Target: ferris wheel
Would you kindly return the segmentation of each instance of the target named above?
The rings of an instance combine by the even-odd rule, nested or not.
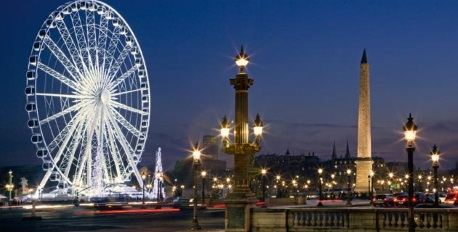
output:
[[[90,189],[94,193],[102,192],[106,187],[127,182],[134,176],[141,187],[143,182],[136,165],[140,161],[147,137],[149,124],[150,102],[148,75],[141,49],[133,32],[121,15],[108,5],[99,1],[89,0],[80,0],[61,5],[45,20],[34,41],[29,59],[25,92],[27,102],[25,107],[29,117],[28,126],[32,130],[31,142],[37,146],[36,156],[42,159],[45,175],[38,188],[41,191],[49,181],[55,182],[59,189]]]

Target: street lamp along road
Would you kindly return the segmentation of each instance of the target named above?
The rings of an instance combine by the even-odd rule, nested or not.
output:
[[[440,152],[436,144],[432,147],[432,151],[430,152],[433,170],[434,178],[434,189],[435,187],[434,196],[434,205],[436,208],[439,207],[439,197],[438,174],[439,162],[440,156]]]
[[[351,206],[352,204],[352,198],[351,177],[352,171],[351,169],[347,169],[346,171],[347,177],[347,200],[346,204],[347,206]]]
[[[409,114],[408,120],[403,127],[405,140],[406,140],[406,150],[408,154],[408,174],[406,175],[408,179],[408,203],[409,209],[408,218],[409,232],[414,232],[415,230],[414,209],[413,200],[414,190],[413,185],[414,181],[413,162],[413,154],[415,150],[415,142],[416,134],[418,127],[413,121],[411,114]]]
[[[201,230],[202,228],[199,224],[197,217],[197,172],[200,165],[201,155],[201,151],[199,148],[199,146],[197,142],[194,147],[192,153],[193,165],[193,215],[192,224],[190,228],[190,230]]]
[[[322,168],[318,168],[317,173],[318,171],[318,178],[319,176],[318,180],[319,196],[319,200],[317,206],[323,206],[322,199],[323,201],[322,186],[323,182],[322,177],[323,170]]]
[[[202,207],[205,203],[205,182],[207,174],[207,171],[203,170],[201,172],[202,182],[201,199]]]
[[[261,178],[262,196],[261,201],[264,202],[265,202],[266,194],[266,179],[267,169],[262,168],[261,171]]]

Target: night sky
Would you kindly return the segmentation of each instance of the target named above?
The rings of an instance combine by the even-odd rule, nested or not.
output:
[[[284,153],[288,147],[293,154],[314,152],[324,159],[329,159],[334,139],[339,153],[343,154],[348,139],[352,153],[356,153],[356,134],[359,70],[359,64],[363,48],[367,49],[371,72],[373,137],[373,154],[389,160],[406,161],[401,131],[402,125],[411,111],[420,128],[416,164],[426,167],[430,165],[428,158],[429,147],[437,142],[444,154],[441,166],[448,168],[454,167],[458,152],[458,1],[289,1],[184,1],[131,0],[127,1],[106,1],[125,18],[136,35],[144,54],[149,73],[152,101],[150,133],[143,161],[150,166],[157,146],[162,146],[164,167],[171,168],[177,159],[185,157],[190,143],[205,134],[214,133],[219,119],[225,114],[233,118],[233,89],[227,80],[237,74],[233,58],[241,44],[245,44],[252,60],[248,70],[255,83],[250,92],[250,114],[253,119],[258,111],[267,123],[267,132],[261,153]],[[27,115],[24,109],[25,101],[24,89],[28,55],[37,32],[45,18],[64,1],[6,1],[2,3],[0,34],[1,89],[0,112],[0,166],[42,163],[34,154],[35,149],[30,140],[30,132],[26,125]]]

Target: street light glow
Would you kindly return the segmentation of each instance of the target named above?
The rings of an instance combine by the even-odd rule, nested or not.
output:
[[[201,152],[198,148],[197,146],[192,149],[194,149],[192,153],[193,160],[196,162],[200,160],[201,156]]]
[[[259,115],[260,114],[257,114],[254,122],[254,126],[253,128],[255,136],[261,136],[263,133],[263,123]]]
[[[440,152],[437,146],[438,145],[434,145],[431,152],[430,152],[432,163],[433,161],[433,166],[437,166],[439,165],[438,161],[439,163],[440,156]]]
[[[201,173],[201,175],[204,179],[206,177],[207,173],[204,169]]]
[[[412,143],[415,141],[416,135],[417,127],[413,121],[411,114],[409,114],[408,120],[404,127],[403,126],[405,139],[408,143]]]
[[[235,58],[235,62],[238,67],[242,68],[246,67],[249,63],[249,57],[245,52],[243,47],[242,45],[240,52]]]
[[[225,139],[229,137],[230,131],[229,127],[229,123],[226,116],[224,116],[221,122],[221,126],[220,133],[222,138]]]

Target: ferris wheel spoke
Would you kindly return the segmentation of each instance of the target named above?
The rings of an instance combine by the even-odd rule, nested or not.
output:
[[[71,127],[67,134],[66,133],[65,138],[59,147],[59,149],[55,155],[54,157],[49,157],[51,161],[53,164],[53,168],[47,170],[47,172],[51,172],[55,170],[60,172],[62,174],[57,164],[58,164],[62,157],[62,155],[64,151],[67,147],[68,142],[69,142],[72,137],[71,135],[73,134],[78,124],[79,123],[74,123],[76,124],[71,125]],[[62,175],[62,177],[63,179],[69,183],[71,183],[71,182],[67,177],[67,176]]]
[[[75,68],[73,64],[64,53],[50,37],[47,34],[43,40],[43,41],[48,48],[51,52],[60,62],[65,68],[70,75],[71,75],[74,80],[79,80],[82,74]]]
[[[69,133],[70,129],[74,126],[73,125],[77,124],[81,121],[80,117],[78,117],[80,113],[78,112],[75,116],[71,118],[65,127],[60,131],[58,135],[57,134],[49,144],[48,147],[49,152],[51,153],[55,148],[59,146],[59,145]]]
[[[138,171],[138,169],[134,168],[136,165],[133,159],[133,155],[136,153],[134,151],[126,139],[118,125],[115,123],[113,118],[109,117],[115,133],[116,134],[115,138],[118,140],[121,145],[121,146],[125,152],[125,155],[127,159],[128,163],[128,165],[132,167],[135,175],[137,179],[141,186],[143,186],[143,182],[141,177]]]
[[[60,112],[50,116],[40,121],[39,124],[41,125],[49,122],[63,116],[74,111],[76,111],[80,109],[83,105],[82,103],[78,103]]]
[[[125,128],[132,134],[139,138],[143,136],[145,135],[134,126],[118,112],[116,110],[112,109],[111,112],[114,119]]]
[[[114,108],[118,108],[122,109],[135,113],[142,115],[147,115],[148,113],[142,110],[131,107],[126,105],[122,103],[120,103],[116,101],[111,101],[111,103]]]
[[[71,13],[71,20],[74,31],[76,35],[76,38],[77,44],[79,48],[79,52],[82,57],[84,70],[87,72],[91,68],[91,62],[88,50],[86,39],[81,21],[79,12],[77,11],[76,11]]]
[[[107,76],[108,78],[112,79],[116,74],[119,70],[121,66],[122,65],[129,54],[131,50],[131,45],[127,44],[126,45],[116,59],[114,64],[112,65],[108,71]]]
[[[62,83],[73,89],[77,91],[79,90],[78,85],[77,83],[69,79],[65,76],[57,71],[46,65],[40,62],[38,62],[37,67],[44,72],[58,80]]]
[[[80,95],[62,94],[48,93],[36,93],[37,96],[55,97],[61,98],[65,98],[80,99],[89,99],[92,97],[88,96]]]
[[[114,52],[116,51],[117,45],[119,41],[119,38],[121,30],[121,26],[118,26],[117,28],[116,26],[112,33],[112,36],[109,43],[108,49],[105,50],[105,58],[103,70],[104,73],[108,71],[110,68],[112,64],[112,62],[114,58]]]
[[[117,92],[110,95],[113,97],[126,94],[137,92],[144,90],[146,89],[138,88],[140,89],[135,89],[127,91],[119,92]]]
[[[99,58],[98,63],[99,70],[100,69],[104,67],[105,57],[105,49],[108,33],[107,34],[108,28],[108,26],[109,18],[111,14],[110,12],[104,12],[106,13],[102,15],[100,22],[99,28],[99,39],[97,42],[97,49],[98,47],[97,57]]]
[[[79,168],[76,172],[76,174],[75,181],[79,182],[81,181],[82,173],[85,167],[87,167],[87,171],[86,172],[88,178],[88,182],[92,177],[92,172],[90,169],[92,164],[91,153],[93,137],[94,132],[95,128],[94,126],[95,122],[94,121],[97,116],[97,112],[96,114],[91,116],[89,114],[86,118],[86,123],[88,123],[87,129],[86,131],[85,142],[81,150],[83,153],[82,159],[78,167]]]
[[[109,85],[110,90],[112,90],[126,79],[136,72],[139,68],[138,66],[134,65],[120,76],[118,77],[110,83],[110,87]]]
[[[91,62],[91,66],[94,68],[97,67],[97,57],[96,59],[97,53],[96,49],[97,47],[96,29],[95,26],[95,11],[89,10],[87,11],[86,12],[86,22],[88,41],[88,49],[89,57]]]
[[[105,125],[107,128],[105,135],[106,141],[108,141],[108,147],[111,153],[111,156],[115,165],[115,169],[117,176],[117,177],[121,177],[122,175],[123,170],[125,170],[124,165],[120,160],[122,160],[122,158],[117,156],[121,156],[120,155],[118,148],[115,144],[115,140],[112,132],[108,122],[106,122]]]
[[[83,61],[83,58],[78,49],[73,41],[73,39],[63,19],[59,19],[61,20],[56,20],[56,25],[61,36],[64,42],[66,47],[70,53],[72,59],[76,66],[80,71],[83,75],[81,75],[81,78],[85,78],[83,73],[87,71]]]
[[[81,136],[83,132],[83,127],[84,129],[85,125],[84,123],[81,123],[77,129],[77,132],[75,133],[75,137],[72,139],[70,147],[68,156],[67,165],[64,172],[64,175],[68,177],[71,169],[72,167],[76,152],[77,149],[82,136]]]

